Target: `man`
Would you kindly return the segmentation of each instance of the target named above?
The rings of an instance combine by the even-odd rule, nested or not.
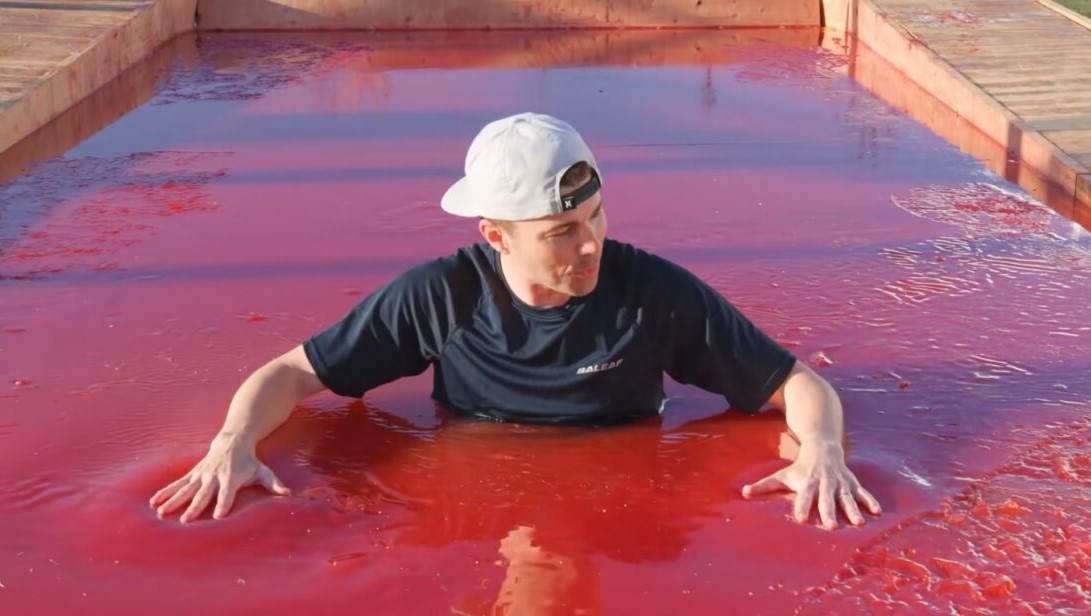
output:
[[[724,396],[733,408],[754,413],[768,402],[785,411],[788,427],[801,443],[793,464],[743,489],[746,497],[783,489],[795,492],[794,518],[805,523],[816,503],[823,526],[836,528],[838,507],[853,525],[864,523],[859,504],[877,516],[880,507],[844,464],[841,403],[830,385],[754,326],[725,299],[686,270],[629,245],[607,239],[601,172],[589,148],[572,126],[546,115],[526,113],[494,121],[482,129],[468,149],[464,176],[441,199],[445,212],[476,219],[484,242],[409,270],[362,301],[347,317],[251,374],[233,398],[224,424],[205,457],[188,473],[151,497],[161,517],[186,506],[181,522],[195,520],[215,499],[214,518],[226,516],[240,487],[257,483],[280,495],[289,491],[256,456],[256,444],[286,420],[296,403],[323,389],[354,398],[400,377],[434,369],[433,399],[458,414],[497,421],[548,423],[611,423],[651,416],[663,411],[663,374]]]

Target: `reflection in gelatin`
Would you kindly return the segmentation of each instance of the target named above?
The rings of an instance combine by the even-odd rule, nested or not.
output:
[[[25,175],[9,181],[0,192],[0,212],[6,223],[0,230],[0,279],[24,280],[82,270],[107,271],[118,267],[110,256],[156,232],[160,218],[188,213],[214,210],[217,205],[209,199],[205,186],[228,172],[220,163],[226,155],[218,152],[139,152],[114,158],[92,157],[57,159],[41,164]]]

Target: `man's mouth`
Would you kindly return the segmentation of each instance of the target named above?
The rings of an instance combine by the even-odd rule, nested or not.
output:
[[[579,268],[573,271],[573,274],[578,277],[582,277],[584,278],[593,276],[598,270],[598,265],[592,265],[587,267]]]

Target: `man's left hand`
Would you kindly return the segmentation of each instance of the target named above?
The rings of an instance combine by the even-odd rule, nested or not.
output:
[[[821,525],[827,529],[832,530],[838,527],[837,512],[838,507],[853,525],[861,525],[866,522],[860,508],[861,503],[873,516],[881,514],[879,503],[859,482],[845,464],[844,451],[840,444],[804,440],[800,445],[798,455],[792,464],[756,482],[743,487],[742,494],[747,498],[779,491],[787,490],[795,493],[793,513],[797,522],[806,523],[817,498],[818,511]]]

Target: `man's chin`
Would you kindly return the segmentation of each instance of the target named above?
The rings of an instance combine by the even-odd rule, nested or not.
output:
[[[571,282],[566,292],[573,297],[583,297],[592,293],[597,288],[598,276],[594,276],[594,277],[582,280]]]

